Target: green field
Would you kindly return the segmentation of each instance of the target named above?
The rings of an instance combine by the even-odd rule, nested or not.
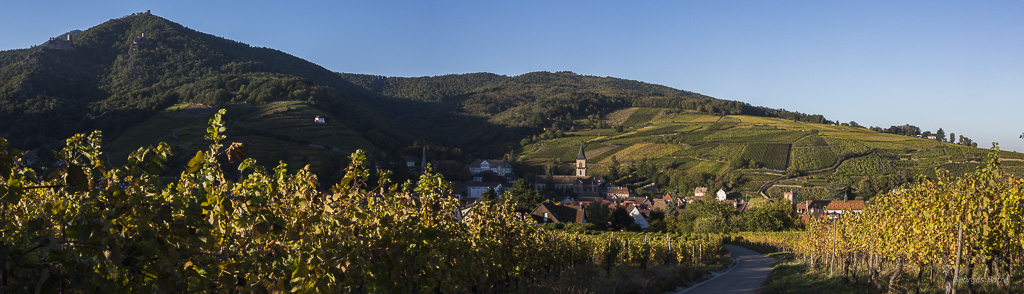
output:
[[[570,167],[581,143],[586,142],[586,149],[594,174],[602,176],[613,156],[624,167],[641,162],[661,163],[656,167],[672,178],[693,175],[710,175],[709,184],[729,182],[735,172],[741,174],[741,180],[732,190],[748,195],[756,194],[758,187],[767,182],[788,178],[782,171],[792,170],[800,174],[788,184],[801,186],[787,189],[796,191],[799,199],[827,199],[844,196],[841,187],[849,185],[855,193],[860,180],[869,177],[880,177],[899,174],[904,171],[911,176],[918,174],[934,176],[936,168],[946,169],[955,174],[971,171],[987,156],[989,149],[974,148],[924,139],[874,132],[863,128],[798,122],[782,119],[739,115],[719,116],[688,112],[676,113],[658,108],[627,108],[613,113],[605,121],[618,122],[625,127],[620,133],[612,129],[595,129],[570,132],[563,138],[538,141],[522,147],[519,159],[529,165],[540,166],[554,160]],[[1024,174],[1024,153],[1001,152],[999,157],[1004,158],[1004,170],[1013,174]],[[784,191],[774,187],[767,192],[774,197]],[[668,188],[687,188],[679,184]]]
[[[641,126],[649,122],[653,119],[660,113],[664,110],[660,109],[650,108],[639,108],[630,115],[622,124],[622,126],[627,127]]]
[[[747,144],[741,156],[743,160],[750,162],[750,166],[755,167],[762,167],[775,170],[785,170],[787,166],[790,150],[790,144],[777,143],[753,142]]]

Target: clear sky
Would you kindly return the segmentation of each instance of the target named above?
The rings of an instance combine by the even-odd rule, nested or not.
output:
[[[939,128],[971,138],[985,148],[998,141],[1003,149],[1024,151],[1024,69],[1024,1],[528,1],[252,1],[233,3],[222,1],[135,1],[69,1],[65,2],[23,1],[5,4],[0,16],[0,50],[30,47],[71,29],[86,29],[107,20],[150,9],[153,13],[197,30],[257,46],[270,47],[307,59],[334,71],[395,76],[418,76],[478,72],[518,75],[529,72],[570,70],[582,74],[635,79],[751,104],[825,115],[828,119],[884,127],[909,123],[933,132]]]

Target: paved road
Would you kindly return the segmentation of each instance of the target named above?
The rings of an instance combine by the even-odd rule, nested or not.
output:
[[[770,258],[751,250],[742,247],[730,245],[722,245],[736,256],[739,261],[736,267],[724,274],[720,275],[704,284],[694,288],[688,289],[682,293],[759,293],[761,288],[767,281],[768,276],[777,260]]]

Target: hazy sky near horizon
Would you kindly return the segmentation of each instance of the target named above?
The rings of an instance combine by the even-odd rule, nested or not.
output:
[[[24,48],[43,43],[50,37],[75,29],[85,30],[107,20],[146,10],[196,30],[257,46],[274,48],[301,57],[334,71],[395,76],[425,76],[457,73],[490,72],[512,76],[535,71],[572,71],[582,74],[639,80],[751,104],[825,115],[827,119],[873,126],[912,124],[927,130],[970,136],[982,148],[998,141],[1004,150],[1024,150],[1024,68],[1024,1],[501,1],[251,1],[239,3],[190,1],[124,1],[80,2],[21,1],[7,4],[0,14],[0,50]]]

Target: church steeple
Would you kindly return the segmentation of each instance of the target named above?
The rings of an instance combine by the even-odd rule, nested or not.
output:
[[[576,177],[587,177],[587,159],[584,150],[584,144],[581,144],[578,155],[576,159]]]

